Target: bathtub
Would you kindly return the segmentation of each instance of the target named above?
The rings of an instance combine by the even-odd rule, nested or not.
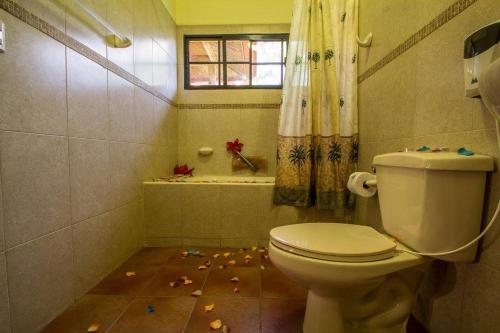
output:
[[[144,189],[144,225],[146,246],[183,246],[232,247],[236,248],[268,245],[269,231],[276,226],[305,222],[322,221],[343,222],[344,215],[338,212],[323,211],[285,206],[273,205],[274,177],[197,176],[195,177],[172,177],[143,183]]]

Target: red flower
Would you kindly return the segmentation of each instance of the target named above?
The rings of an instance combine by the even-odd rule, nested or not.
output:
[[[233,142],[227,142],[227,151],[231,151],[233,155],[237,155],[237,152],[241,152],[242,149],[244,145],[243,143],[240,143],[239,139],[237,139]]]
[[[184,175],[193,176],[192,172],[194,171],[194,168],[189,169],[188,165],[186,164],[181,166],[177,165],[174,168],[174,174],[177,175]]]

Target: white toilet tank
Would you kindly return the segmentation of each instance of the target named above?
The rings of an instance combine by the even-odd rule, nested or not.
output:
[[[442,252],[456,249],[471,241],[479,234],[481,225],[486,175],[486,171],[493,171],[493,158],[482,155],[464,156],[449,152],[401,152],[375,156],[373,161],[377,172],[377,183],[382,222],[386,232],[404,244],[419,252]],[[470,248],[458,253],[437,258],[448,261],[474,261],[477,245]]]

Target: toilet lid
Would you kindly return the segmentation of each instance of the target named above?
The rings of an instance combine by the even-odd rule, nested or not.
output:
[[[394,254],[396,243],[388,237],[367,226],[349,224],[331,223],[305,223],[278,227],[271,230],[270,235],[272,244],[286,251],[313,258],[326,260],[348,262],[363,262],[381,260],[391,258]]]

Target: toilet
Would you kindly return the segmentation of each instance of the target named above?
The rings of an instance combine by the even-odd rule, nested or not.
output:
[[[440,253],[458,248],[475,238],[480,231],[486,176],[488,171],[493,171],[493,158],[482,155],[464,156],[450,152],[401,152],[375,156],[373,162],[376,169],[376,178],[382,222],[384,233],[364,225],[329,223],[308,223],[283,226],[272,229],[270,233],[269,255],[274,265],[285,274],[308,289],[306,311],[303,326],[304,333],[403,333],[421,280],[429,263],[435,259],[457,262],[469,262],[474,260],[477,246],[472,246],[460,252],[446,255]],[[431,254],[423,256],[412,252]]]

